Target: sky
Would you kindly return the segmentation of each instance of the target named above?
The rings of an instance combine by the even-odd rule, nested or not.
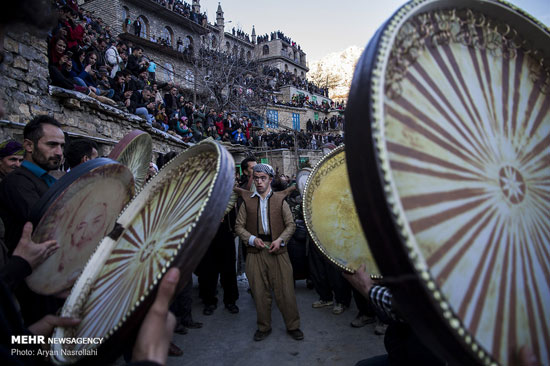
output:
[[[336,1],[320,0],[277,0],[273,1],[259,0],[220,0],[226,24],[225,31],[231,32],[232,26],[251,35],[253,24],[258,36],[280,29],[288,37],[297,42],[306,53],[308,62],[317,60],[328,54],[341,51],[353,45],[363,48],[379,26],[407,1],[401,0],[340,0]],[[508,0],[513,4],[526,11],[548,26],[550,22],[550,0]],[[207,12],[209,22],[215,23],[218,0],[201,0],[201,12]]]

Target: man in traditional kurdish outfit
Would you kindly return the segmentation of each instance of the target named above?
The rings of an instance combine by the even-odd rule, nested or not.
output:
[[[266,164],[256,164],[253,169],[253,177],[256,188],[255,192],[243,195],[244,204],[240,207],[236,223],[236,232],[247,245],[246,272],[256,306],[258,328],[254,335],[254,341],[260,341],[266,338],[271,332],[271,322],[272,290],[278,307],[283,315],[288,334],[297,341],[305,338],[300,328],[300,320],[295,295],[292,267],[287,251],[286,244],[291,237],[295,230],[295,223],[289,207],[285,200],[286,194],[272,191],[271,183],[275,174],[272,167]]]

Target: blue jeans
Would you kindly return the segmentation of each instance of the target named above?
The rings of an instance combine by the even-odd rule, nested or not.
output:
[[[79,77],[73,77],[73,81],[78,85],[86,88],[89,86]]]
[[[101,89],[100,87],[96,87],[97,91],[98,91],[98,95],[103,95],[107,97],[108,98],[112,98],[114,95],[114,90],[112,89]]]
[[[147,108],[143,107],[138,107],[140,108],[136,108],[135,113],[136,115],[140,116],[146,120],[149,125],[152,125],[154,119],[153,115],[148,112]]]

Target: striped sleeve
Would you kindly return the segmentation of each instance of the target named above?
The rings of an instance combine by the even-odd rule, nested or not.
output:
[[[377,313],[383,322],[387,323],[394,322],[403,322],[403,319],[395,312],[392,301],[392,294],[389,288],[384,286],[374,285],[369,292],[369,297]]]

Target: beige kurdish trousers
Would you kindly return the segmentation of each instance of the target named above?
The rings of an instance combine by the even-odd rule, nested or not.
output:
[[[248,248],[246,263],[246,273],[255,303],[257,314],[257,321],[258,329],[263,332],[269,331],[271,327],[272,290],[276,303],[282,314],[287,330],[294,330],[300,328],[300,319],[298,311],[294,288],[293,272],[290,260],[286,248],[281,249],[279,254],[270,254],[267,249]]]

